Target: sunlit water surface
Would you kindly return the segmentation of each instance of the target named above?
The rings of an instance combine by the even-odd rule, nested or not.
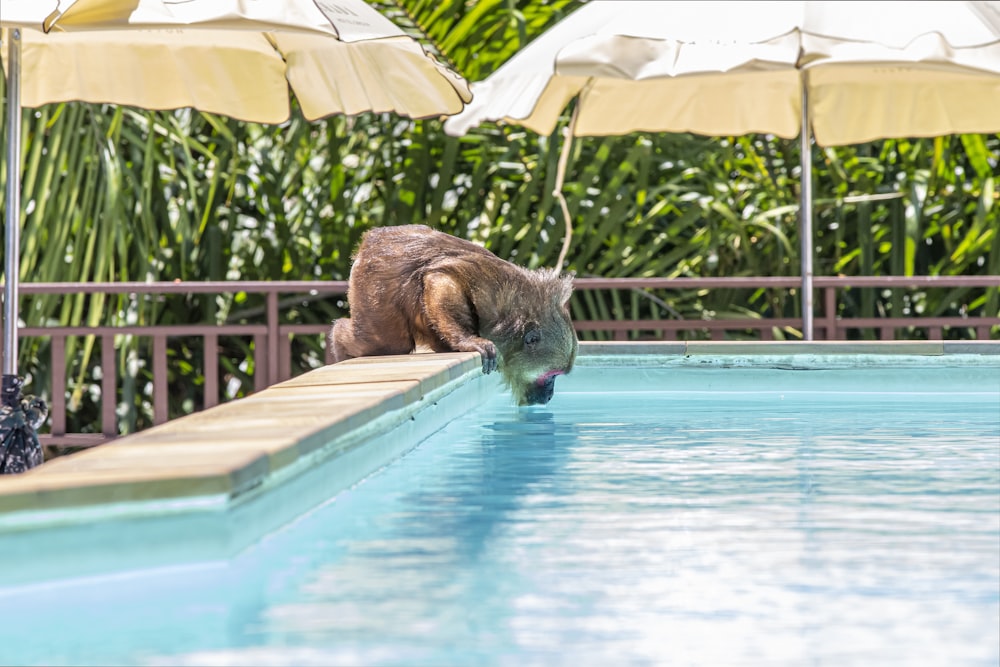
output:
[[[503,395],[443,429],[412,452],[226,563],[82,581],[1,598],[0,662],[49,664],[556,665],[997,665],[1000,660],[1000,397],[991,391],[897,394],[874,391],[859,373],[859,394],[823,394],[823,372],[816,372],[816,391],[780,393],[781,371],[772,371],[755,391],[560,392],[547,408],[515,409]]]

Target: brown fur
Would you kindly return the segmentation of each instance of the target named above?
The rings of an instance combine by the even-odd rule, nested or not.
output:
[[[335,361],[370,355],[406,354],[421,346],[436,351],[478,351],[482,356],[484,373],[499,369],[519,405],[546,403],[552,398],[555,376],[571,371],[578,345],[568,310],[573,278],[559,275],[557,270],[527,270],[501,259],[480,246],[421,225],[375,228],[365,234],[354,257],[348,295],[351,317],[335,321],[329,337]]]

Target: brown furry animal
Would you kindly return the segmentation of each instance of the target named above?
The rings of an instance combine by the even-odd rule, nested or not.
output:
[[[329,336],[335,362],[366,355],[408,354],[420,345],[435,351],[478,351],[482,356],[484,373],[499,369],[519,405],[547,403],[553,396],[555,377],[571,371],[579,344],[567,309],[572,290],[572,276],[560,276],[556,270],[527,270],[503,260],[480,246],[421,225],[375,228],[362,237],[351,271],[348,299],[352,317],[335,321]]]

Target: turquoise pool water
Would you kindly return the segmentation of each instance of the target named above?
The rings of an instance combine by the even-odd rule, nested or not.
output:
[[[290,665],[996,665],[1000,659],[1000,375],[995,367],[805,370],[711,367],[701,368],[580,368],[558,382],[556,397],[546,408],[517,409],[504,394],[448,425],[410,453],[228,560],[0,590],[0,664]]]

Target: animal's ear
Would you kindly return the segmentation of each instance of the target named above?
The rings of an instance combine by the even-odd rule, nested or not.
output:
[[[527,347],[533,347],[540,343],[542,338],[542,334],[541,330],[533,326],[525,334],[523,338],[524,345]]]
[[[558,297],[560,306],[567,309],[569,308],[569,302],[573,292],[574,273],[568,273],[560,277],[560,289]]]

